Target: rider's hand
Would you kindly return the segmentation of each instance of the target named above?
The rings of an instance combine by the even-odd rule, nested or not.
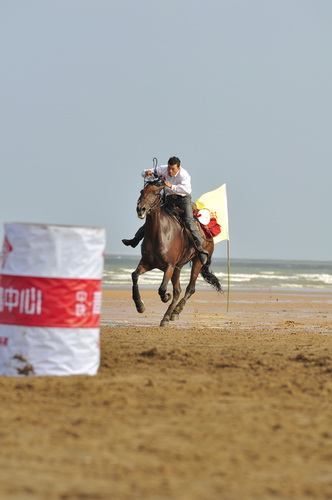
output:
[[[165,186],[169,187],[167,188],[172,188],[172,185],[169,181],[165,180],[164,181]]]

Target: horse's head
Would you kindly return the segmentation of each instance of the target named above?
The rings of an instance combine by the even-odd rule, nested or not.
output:
[[[156,209],[161,206],[161,197],[160,193],[164,187],[164,184],[157,181],[155,182],[149,183],[141,190],[139,199],[138,199],[136,211],[139,218],[143,219],[152,211]]]

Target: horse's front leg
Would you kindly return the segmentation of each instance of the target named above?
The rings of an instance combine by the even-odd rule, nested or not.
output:
[[[187,301],[195,292],[195,286],[197,278],[202,267],[202,265],[199,259],[200,258],[195,258],[193,261],[191,272],[190,280],[188,285],[186,289],[184,297],[182,298],[175,308],[173,312],[173,315],[174,319],[177,319],[179,315],[182,311]]]
[[[140,262],[136,269],[132,274],[132,297],[135,303],[136,308],[139,313],[143,313],[145,309],[145,307],[144,303],[141,298],[140,295],[138,284],[138,280],[139,276],[150,270],[150,269],[145,266],[144,266],[142,262]]]
[[[176,267],[171,278],[173,286],[173,297],[172,301],[167,310],[162,320],[161,321],[160,326],[168,326],[170,320],[172,320],[177,319],[173,316],[173,312],[176,305],[181,292],[180,279],[180,275],[181,269],[177,267]]]
[[[172,276],[173,275],[174,267],[169,265],[164,272],[163,279],[158,291],[159,294],[162,301],[165,303],[169,301],[171,297],[171,293],[167,293],[167,289],[168,283]]]

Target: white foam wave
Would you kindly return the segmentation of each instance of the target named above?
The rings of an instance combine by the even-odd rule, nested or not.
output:
[[[300,274],[299,277],[306,280],[313,281],[317,281],[321,282],[325,284],[332,284],[332,275],[326,274]]]
[[[244,285],[257,286],[274,286],[292,288],[324,287],[332,285],[332,274],[324,272],[320,273],[314,272],[304,273],[306,272],[291,272],[287,275],[287,271],[279,269],[279,271],[268,270],[252,272],[230,272],[230,283],[236,286]],[[114,269],[106,268],[103,277],[104,284],[131,284],[131,275],[137,263],[133,263],[133,267],[113,268]],[[163,277],[163,272],[159,270],[155,269],[144,274],[139,277],[139,283],[146,285],[159,286]],[[181,278],[181,286],[186,286],[190,278],[191,269],[189,265],[182,269]],[[228,273],[219,269],[217,273],[214,269],[212,264],[212,271],[223,284],[228,278]],[[203,285],[207,284],[200,275],[196,283]]]

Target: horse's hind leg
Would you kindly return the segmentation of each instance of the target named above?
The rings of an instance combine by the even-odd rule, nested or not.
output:
[[[143,274],[149,270],[140,262],[136,269],[132,274],[132,297],[135,303],[136,308],[139,313],[143,313],[145,310],[144,302],[141,300],[138,284],[138,279],[141,274]]]
[[[172,301],[167,310],[162,320],[161,321],[160,326],[168,326],[169,322],[169,320],[174,320],[173,313],[174,309],[176,305],[181,292],[180,281],[180,271],[182,271],[178,268],[175,268],[171,280],[172,280],[173,288],[173,297]]]

